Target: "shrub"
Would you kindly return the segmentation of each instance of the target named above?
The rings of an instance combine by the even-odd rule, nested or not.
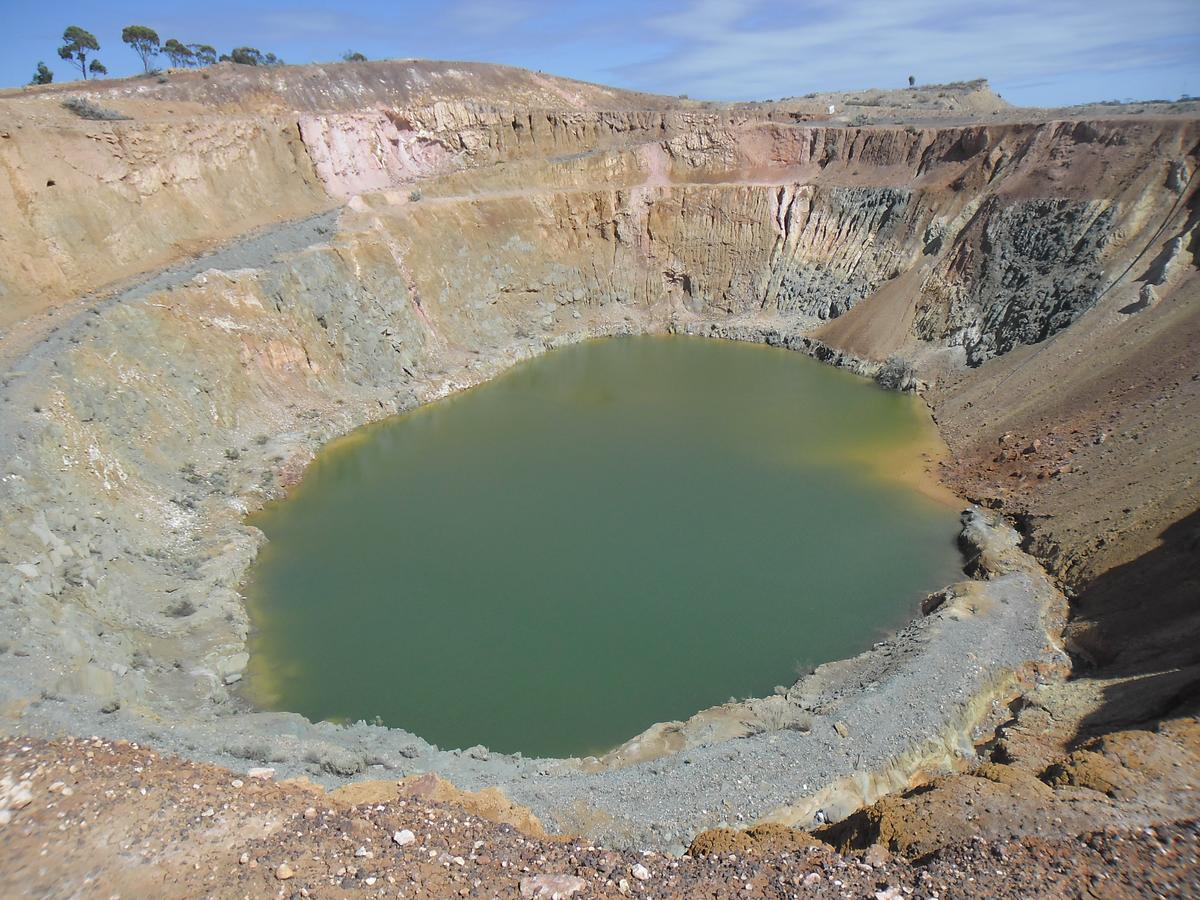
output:
[[[113,110],[102,107],[83,97],[70,97],[62,101],[62,106],[81,118],[95,120],[128,120],[130,117]]]

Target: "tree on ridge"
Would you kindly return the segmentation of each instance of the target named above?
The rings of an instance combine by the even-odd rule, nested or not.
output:
[[[145,72],[149,73],[151,69],[151,60],[158,54],[160,46],[159,36],[153,29],[142,25],[131,25],[125,27],[122,32],[122,41],[129,44],[142,61]]]
[[[204,66],[211,65],[217,62],[217,54],[215,48],[209,45],[194,43],[186,45],[187,49],[193,54],[193,61],[196,66]]]
[[[255,66],[274,66],[283,65],[284,61],[271,52],[263,53],[255,47],[237,47],[232,50],[229,59],[236,64]]]
[[[99,45],[94,35],[80,27],[75,25],[65,28],[63,35],[63,46],[59,47],[57,52],[60,57],[78,67],[84,79],[88,77],[87,57],[90,50],[98,52]]]
[[[52,83],[54,76],[53,72],[49,69],[43,61],[39,61],[34,75],[30,82],[33,85],[44,85]]]
[[[263,54],[258,49],[250,47],[238,47],[231,51],[230,58],[235,64],[244,65],[256,66],[264,64]]]
[[[162,52],[166,54],[174,67],[183,67],[192,65],[194,61],[194,52],[174,38],[173,38],[166,40],[162,46]]]

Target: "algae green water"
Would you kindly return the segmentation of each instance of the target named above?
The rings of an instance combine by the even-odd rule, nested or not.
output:
[[[483,744],[495,750],[561,756],[603,752],[657,721],[679,719],[734,696],[762,696],[795,679],[797,668],[857,653],[914,615],[921,597],[957,577],[956,513],[895,476],[930,440],[931,426],[919,402],[787,351],[701,339],[640,337],[599,340],[549,353],[473,390],[362,430],[319,455],[292,496],[251,518],[270,537],[245,584],[253,626],[248,691],[260,704],[326,720],[381,719],[447,748]]]

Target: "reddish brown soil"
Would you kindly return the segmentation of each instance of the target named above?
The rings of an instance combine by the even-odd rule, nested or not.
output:
[[[532,838],[451,805],[416,799],[354,805],[338,801],[310,785],[274,782],[162,756],[122,741],[0,742],[0,776],[27,783],[28,797],[0,830],[0,894],[16,896],[343,896],[360,893],[387,897],[534,896],[542,883],[579,888],[575,896],[762,897],[829,896],[859,897],[1186,896],[1200,892],[1200,834],[1194,821],[1134,831],[1109,830],[1082,836],[995,841],[976,839],[944,848],[917,867],[878,847],[845,856],[782,832],[753,849],[708,847],[712,854],[681,857],[606,851],[579,841]],[[402,846],[392,837],[407,828],[415,840]]]

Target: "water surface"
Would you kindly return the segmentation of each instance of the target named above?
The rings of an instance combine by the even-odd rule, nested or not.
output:
[[[920,403],[788,351],[701,339],[640,337],[602,340],[554,351],[477,388],[357,432],[321,452],[291,496],[251,518],[270,537],[245,585],[253,624],[248,692],[261,704],[324,720],[382,719],[445,747],[486,746],[533,755],[580,755],[605,751],[657,721],[681,718],[732,697],[763,695],[794,680],[797,668],[854,654],[913,616],[921,597],[957,576],[956,513],[897,475],[931,445],[932,427]]]

